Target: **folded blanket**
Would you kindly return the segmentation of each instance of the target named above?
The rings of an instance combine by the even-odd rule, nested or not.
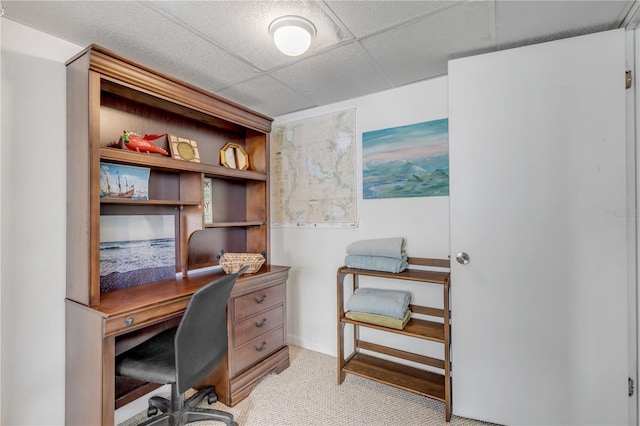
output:
[[[363,240],[354,242],[348,245],[345,252],[350,255],[380,256],[394,258],[401,258],[407,255],[403,250],[404,240],[402,237],[395,237],[389,238]]]
[[[382,290],[370,288],[358,288],[349,298],[346,305],[346,310],[382,315],[397,318],[402,318],[404,317],[410,301],[410,294],[404,291],[390,290]]]
[[[356,255],[347,255],[344,262],[347,267],[361,269],[365,269],[388,272],[395,273],[401,272],[408,268],[408,260],[406,255],[399,258],[384,257],[380,256]]]
[[[407,309],[403,318],[396,318],[388,316],[354,311],[350,311],[345,314],[346,317],[353,320],[382,326],[401,330],[404,328],[411,317],[411,311]]]

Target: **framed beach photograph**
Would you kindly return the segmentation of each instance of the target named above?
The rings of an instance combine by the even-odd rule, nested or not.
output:
[[[171,215],[100,215],[100,291],[105,292],[130,287],[175,277],[176,269],[175,226],[175,217]]]
[[[100,162],[100,198],[117,199],[148,200],[148,188],[150,169],[148,168],[105,163]]]

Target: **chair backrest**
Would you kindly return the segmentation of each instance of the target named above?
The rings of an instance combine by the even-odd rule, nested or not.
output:
[[[224,276],[206,285],[194,293],[189,303],[176,332],[175,341],[176,382],[179,393],[183,393],[199,382],[222,360],[228,349],[226,313],[226,306],[232,289],[239,275],[245,272],[245,268],[237,273]]]

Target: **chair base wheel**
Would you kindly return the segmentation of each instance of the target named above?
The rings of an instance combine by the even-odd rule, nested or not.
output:
[[[177,393],[176,385],[172,383],[172,401],[159,396],[154,396],[149,399],[149,405],[147,409],[147,414],[149,418],[139,426],[171,426],[184,425],[192,422],[205,421],[213,421],[222,422],[228,426],[238,426],[232,414],[215,409],[208,409],[196,407],[198,404],[206,398],[208,404],[215,403],[218,399],[214,387],[208,387],[201,389],[186,399],[181,395]],[[177,404],[174,402],[182,399],[181,403]],[[156,416],[160,411],[162,414]]]
[[[216,403],[218,399],[216,394],[214,393],[207,396],[207,403],[210,405]]]

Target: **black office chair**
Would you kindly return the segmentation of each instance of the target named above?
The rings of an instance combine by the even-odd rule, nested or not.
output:
[[[224,411],[195,407],[206,397],[209,405],[218,400],[213,387],[203,388],[185,401],[184,393],[203,379],[224,357],[228,349],[226,315],[226,305],[232,289],[239,275],[245,272],[246,267],[237,273],[222,277],[208,284],[195,292],[190,301],[178,327],[163,332],[117,356],[115,370],[117,375],[154,383],[171,384],[171,400],[155,396],[149,399],[148,416],[154,416],[159,410],[164,414],[146,420],[142,425],[181,425],[191,422],[209,420],[221,421],[230,426],[236,426],[233,415]]]

